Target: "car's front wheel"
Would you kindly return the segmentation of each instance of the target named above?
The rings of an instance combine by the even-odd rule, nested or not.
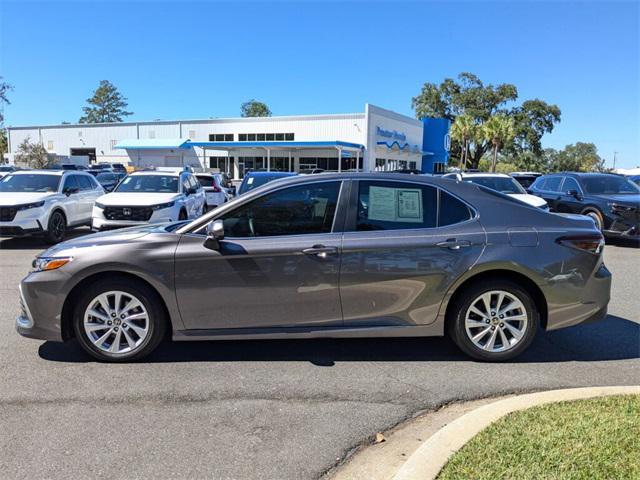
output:
[[[66,220],[64,215],[60,210],[56,210],[50,215],[45,236],[46,241],[51,244],[55,244],[61,242],[64,238],[66,231]]]
[[[126,277],[116,279],[107,279],[94,283],[82,293],[76,307],[73,320],[75,335],[83,349],[96,358],[103,361],[114,362],[137,360],[151,353],[158,345],[164,336],[166,325],[165,315],[161,306],[161,301],[156,292],[141,282],[132,281]]]
[[[491,280],[476,284],[465,290],[454,303],[448,323],[449,334],[458,347],[465,353],[475,359],[485,361],[503,361],[512,359],[526,350],[534,339],[539,321],[539,314],[532,296],[515,282]]]

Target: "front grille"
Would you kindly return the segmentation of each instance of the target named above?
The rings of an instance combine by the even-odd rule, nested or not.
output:
[[[120,220],[143,221],[148,221],[153,213],[152,207],[129,207],[126,206],[122,207],[104,207],[104,215],[107,220]]]
[[[0,207],[0,221],[12,221],[15,217],[17,212],[17,208],[15,207]]]

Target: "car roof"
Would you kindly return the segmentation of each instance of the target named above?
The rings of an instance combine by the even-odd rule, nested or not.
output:
[[[291,176],[297,176],[297,173],[293,172],[287,172],[265,171],[257,171],[255,172],[249,172],[244,176],[280,176],[284,177]]]
[[[61,169],[57,170],[49,170],[43,169],[41,170],[17,170],[11,173],[18,175],[30,174],[43,175],[54,175],[61,176],[68,173],[81,173],[80,171],[64,170]]]
[[[506,174],[501,173],[479,172],[464,172],[460,174],[463,178],[468,177],[486,177],[505,178],[509,178],[510,176]]]
[[[169,171],[147,170],[139,170],[129,174],[130,176],[141,175],[152,175],[173,176],[178,177],[184,173],[191,173],[186,171]]]

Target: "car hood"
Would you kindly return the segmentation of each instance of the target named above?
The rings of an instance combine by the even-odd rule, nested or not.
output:
[[[543,207],[548,203],[542,198],[534,195],[526,194],[507,194],[510,196],[526,203],[535,207]]]
[[[73,256],[74,252],[80,249],[97,248],[104,246],[111,246],[121,244],[125,244],[137,241],[142,237],[154,232],[166,233],[167,222],[161,224],[155,224],[125,228],[87,235],[60,243],[43,252],[40,256],[63,256],[68,255]]]
[[[611,202],[625,205],[634,206],[638,206],[640,203],[640,194],[609,194],[593,195],[593,194],[588,196],[599,198]]]
[[[125,193],[113,192],[99,197],[96,201],[106,206],[148,206],[171,202],[177,199],[178,195],[174,193]]]
[[[38,202],[47,199],[57,194],[54,192],[45,193],[41,192],[0,192],[0,206],[5,206],[20,205]]]

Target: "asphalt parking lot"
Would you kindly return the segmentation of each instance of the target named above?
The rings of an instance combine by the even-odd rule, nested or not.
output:
[[[317,478],[342,459],[346,453],[375,434],[423,410],[451,402],[515,392],[575,386],[640,384],[640,250],[614,244],[605,247],[605,260],[614,276],[609,316],[602,322],[539,335],[531,349],[516,361],[505,364],[485,364],[469,361],[447,339],[322,340],[166,343],[142,363],[110,365],[93,362],[75,343],[64,345],[21,338],[14,330],[14,318],[18,310],[17,283],[27,272],[32,258],[45,247],[36,239],[0,241],[0,471],[3,478],[148,478],[297,479]]]

